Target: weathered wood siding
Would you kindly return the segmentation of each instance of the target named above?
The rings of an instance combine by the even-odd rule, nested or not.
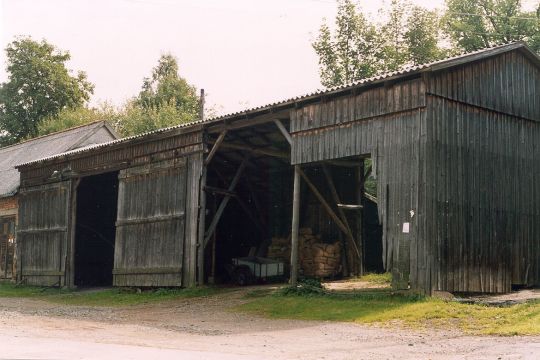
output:
[[[31,285],[49,286],[54,285],[63,287],[66,283],[66,265],[69,234],[68,230],[70,206],[71,181],[63,181],[50,184],[21,189],[19,199],[19,227],[17,239],[18,265],[18,281]]]
[[[292,163],[297,164],[342,158],[357,155],[370,155],[373,159],[378,187],[379,215],[383,224],[383,262],[386,269],[391,269],[394,274],[395,286],[403,288],[407,287],[410,273],[415,276],[418,271],[425,271],[425,249],[418,242],[417,226],[418,214],[424,215],[419,201],[419,181],[424,165],[421,158],[421,145],[425,138],[425,91],[421,78],[408,81],[390,86],[371,89],[359,94],[330,100],[323,103],[317,103],[293,110],[291,114],[291,126],[293,138],[292,151]],[[407,221],[410,225],[409,233],[403,233],[403,225]],[[414,214],[411,218],[411,210]]]
[[[425,201],[429,218],[423,226],[426,233],[422,235],[431,251],[428,256],[434,265],[426,276],[431,279],[433,289],[472,292],[508,292],[512,284],[529,285],[540,283],[540,83],[540,70],[517,50],[479,62],[430,76],[427,83],[428,108],[426,161],[429,165],[426,180],[428,185]]]
[[[540,106],[540,69],[519,51],[513,51],[447,71],[433,73],[426,85],[426,93],[440,96],[483,108],[502,112],[511,115],[539,122]]]
[[[185,231],[186,191],[186,158],[181,158],[122,170],[119,175],[118,217],[116,224],[116,239],[113,278],[114,286],[182,286],[183,254]]]
[[[430,262],[435,265],[427,276],[431,276],[433,289],[451,291],[476,292],[510,292],[512,284],[532,285],[540,283],[540,159],[540,125],[534,122],[436,97],[429,97],[427,161],[430,165],[425,179],[429,185],[426,200],[426,210],[430,215],[425,224],[425,239],[430,250]]]
[[[197,226],[203,146],[201,126],[162,132],[132,139],[128,142],[119,142],[94,150],[20,168],[22,188],[21,193],[31,192],[35,189],[57,189],[58,185],[51,178],[51,174],[56,171],[62,174],[63,178],[76,179],[84,176],[120,170],[117,228],[115,252],[114,285],[121,286],[192,286],[196,284],[197,268]],[[42,285],[57,285],[59,279],[68,284],[58,272],[66,273],[65,259],[57,268],[58,250],[51,250],[70,235],[72,227],[66,213],[66,220],[62,223],[56,218],[74,204],[74,199],[68,190],[62,190],[62,199],[67,205],[53,215],[48,213],[51,201],[46,192],[27,197],[26,204],[20,208],[18,215],[27,219],[28,225],[22,224],[31,230],[27,249],[23,244],[22,265],[31,264],[27,271],[41,272],[27,281]],[[69,235],[59,235],[48,229],[61,227]],[[72,255],[69,248],[61,247],[69,259]],[[50,264],[41,259],[50,255]],[[70,268],[68,263],[66,275],[69,279]],[[40,243],[33,239],[47,239]],[[39,227],[33,223],[39,219]],[[51,273],[55,276],[43,276]]]

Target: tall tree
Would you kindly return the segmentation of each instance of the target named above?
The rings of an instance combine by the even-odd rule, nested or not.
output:
[[[379,46],[377,34],[375,27],[367,21],[365,17],[357,8],[353,0],[339,0],[334,34],[326,23],[321,26],[318,37],[312,45],[319,59],[321,83],[325,86],[330,87],[350,82],[370,76],[376,73],[380,66]]]
[[[28,38],[20,38],[9,44],[6,49],[8,81],[0,85],[0,143],[9,144],[37,135],[39,124],[47,117],[56,115],[65,108],[74,108],[84,104],[93,92],[93,85],[87,81],[85,72],[78,72],[74,77],[66,67],[66,62],[71,58],[69,53],[58,49],[44,40],[38,42]]]
[[[404,35],[407,51],[406,55],[409,61],[416,65],[430,62],[444,57],[448,54],[448,50],[441,48],[439,45],[443,36],[440,29],[440,19],[438,13],[418,6],[413,6],[410,11],[410,15],[407,20],[406,30]]]
[[[412,6],[409,0],[392,0],[389,7],[379,11],[380,16],[383,20],[378,23],[368,21],[366,17],[352,0],[338,0],[338,9],[333,32],[326,23],[321,26],[318,37],[312,45],[319,59],[320,78],[323,85],[329,87],[339,85],[368,77],[380,71],[393,71],[407,64],[417,64],[436,60],[444,56],[445,52],[438,46],[441,35],[439,27],[439,18],[436,12],[431,12],[423,8]]]
[[[158,108],[164,104],[172,104],[181,112],[191,115],[194,119],[198,115],[199,107],[199,99],[196,92],[196,88],[188,83],[186,80],[179,75],[179,67],[176,58],[170,54],[166,54],[161,56],[156,67],[153,68],[151,77],[144,79],[142,89],[138,96],[137,103],[145,109]]]
[[[388,19],[380,27],[380,41],[382,44],[381,60],[384,65],[383,67],[385,71],[395,71],[405,64],[409,62],[408,53],[408,45],[406,39],[407,27],[409,16],[411,9],[411,3],[407,0],[391,0],[389,8],[384,8],[379,11],[382,17]]]
[[[179,69],[177,61],[171,54],[161,56],[158,62],[157,66],[153,68],[151,76],[144,79],[142,89],[137,97],[128,102],[114,124],[117,131],[124,136],[134,135],[162,128],[189,122],[197,119],[199,115],[199,99],[196,88],[179,75]]]
[[[524,10],[520,0],[446,0],[447,9],[444,19],[446,30],[459,48],[466,51],[472,51],[502,43],[517,41],[526,41],[535,52],[540,53],[540,3],[537,10],[528,12]]]

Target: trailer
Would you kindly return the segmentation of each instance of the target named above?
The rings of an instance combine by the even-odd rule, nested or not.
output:
[[[252,284],[256,282],[265,282],[278,279],[283,278],[284,274],[284,263],[281,261],[267,258],[253,256],[233,258],[232,263],[226,268],[232,280],[237,284],[242,286]]]

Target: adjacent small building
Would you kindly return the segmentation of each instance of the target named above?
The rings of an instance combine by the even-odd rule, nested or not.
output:
[[[17,144],[0,148],[0,278],[11,278],[13,274],[14,257],[16,240],[16,229],[18,217],[18,194],[20,183],[20,177],[15,165],[46,156],[50,156],[86,146],[109,141],[119,137],[106,122],[100,121],[25,141]]]

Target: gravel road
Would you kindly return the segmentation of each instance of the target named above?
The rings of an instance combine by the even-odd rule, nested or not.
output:
[[[244,301],[242,290],[206,298],[184,299],[155,304],[112,309],[91,307],[63,306],[31,299],[0,299],[0,359],[230,359],[329,359],[536,359],[540,358],[540,337],[516,337],[466,336],[458,332],[442,331],[415,331],[368,326],[346,323],[283,320],[270,320],[250,315],[231,312],[230,308]]]

